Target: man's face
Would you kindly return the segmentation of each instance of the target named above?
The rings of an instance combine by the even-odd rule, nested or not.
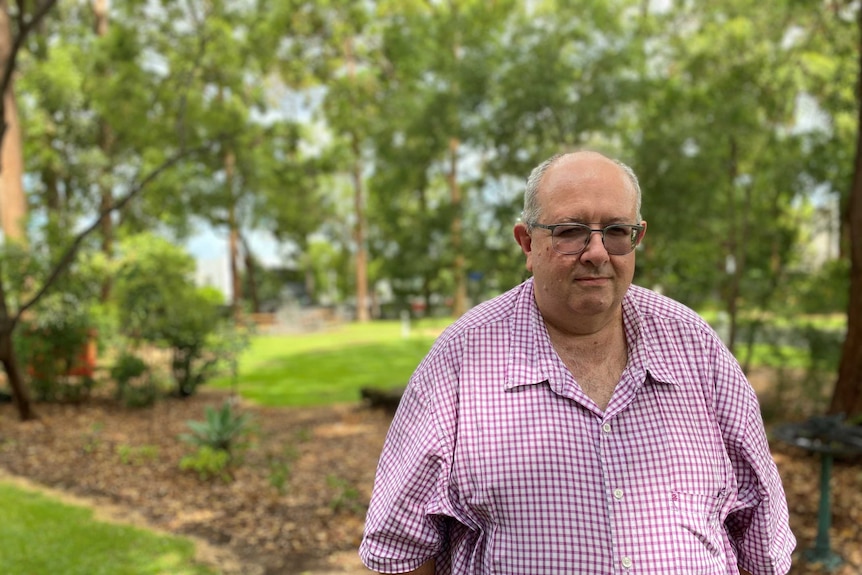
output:
[[[635,265],[635,254],[609,255],[605,249],[600,234],[594,232],[584,252],[574,255],[564,255],[553,250],[550,230],[535,227],[530,233],[522,223],[515,227],[515,235],[526,257],[526,266],[533,274],[536,300],[545,320],[569,331],[590,331],[619,314],[622,299],[632,281]],[[545,172],[537,197],[541,215],[539,224],[582,223],[594,228],[602,228],[613,223],[646,224],[637,220],[636,193],[625,174],[615,163],[597,154],[579,153],[560,158]]]

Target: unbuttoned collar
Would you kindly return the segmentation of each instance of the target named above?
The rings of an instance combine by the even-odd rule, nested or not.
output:
[[[568,383],[573,383],[572,377],[554,352],[546,327],[535,301],[533,279],[529,278],[514,303],[511,339],[506,371],[505,390],[547,382],[553,391],[560,395],[569,396],[565,389]],[[643,383],[649,378],[652,382],[680,385],[683,375],[672,367],[679,362],[670,362],[662,356],[661,348],[652,341],[656,336],[654,322],[647,321],[637,306],[637,296],[632,292],[642,288],[632,286],[623,299],[623,323],[629,348],[629,359],[624,377],[632,381]]]

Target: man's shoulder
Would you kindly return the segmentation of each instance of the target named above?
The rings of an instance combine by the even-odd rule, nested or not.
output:
[[[515,313],[519,303],[523,303],[523,297],[531,295],[531,284],[528,280],[495,297],[478,304],[466,312],[452,324],[447,329],[444,333],[457,334],[472,330],[480,329],[487,326],[511,319]]]
[[[697,327],[708,327],[707,322],[696,312],[684,304],[667,296],[650,289],[635,285],[631,285],[626,295],[625,301],[635,309],[640,317],[646,319],[655,319],[690,324]]]

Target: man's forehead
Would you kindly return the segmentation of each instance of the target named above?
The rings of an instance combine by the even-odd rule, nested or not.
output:
[[[618,192],[628,192],[634,200],[636,194],[632,183],[620,166],[614,162],[600,155],[594,157],[574,158],[563,157],[552,165],[548,170],[540,183],[538,193],[541,202],[541,196],[575,193],[581,191],[601,192],[599,194]]]

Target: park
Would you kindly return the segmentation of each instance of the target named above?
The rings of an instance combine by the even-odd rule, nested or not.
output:
[[[765,3],[748,0],[701,2],[466,0],[222,2],[39,1],[0,5],[0,153],[0,518],[2,574],[366,574],[357,554],[381,448],[404,387],[439,335],[464,313],[530,278],[512,231],[522,214],[525,180],[534,166],[557,152],[592,148],[621,159],[638,174],[648,232],[635,250],[634,284],[671,297],[696,311],[714,329],[757,393],[773,459],[784,484],[795,537],[791,575],[862,574],[862,85],[860,3],[846,0]]]

